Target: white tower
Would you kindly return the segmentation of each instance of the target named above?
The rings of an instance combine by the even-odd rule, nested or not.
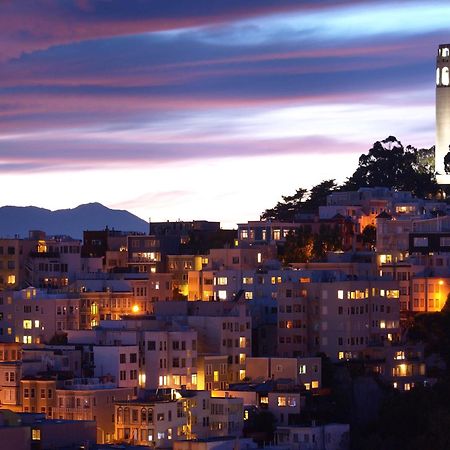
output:
[[[438,49],[436,69],[436,135],[435,158],[435,168],[437,181],[441,184],[450,184],[450,75],[449,71],[450,67],[450,44],[441,44]]]

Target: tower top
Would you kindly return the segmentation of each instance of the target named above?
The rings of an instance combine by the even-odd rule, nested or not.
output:
[[[438,52],[437,56],[438,60],[441,58],[446,58],[448,59],[450,55],[450,44],[440,44],[438,48]]]

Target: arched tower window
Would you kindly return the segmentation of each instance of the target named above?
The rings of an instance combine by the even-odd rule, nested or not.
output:
[[[450,82],[449,72],[449,68],[448,67],[444,67],[442,70],[441,81],[443,86],[449,86]]]
[[[448,48],[443,48],[442,51],[442,56],[444,57],[448,57],[450,54],[450,49]]]

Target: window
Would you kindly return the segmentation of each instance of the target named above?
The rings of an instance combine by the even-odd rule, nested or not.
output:
[[[414,247],[427,247],[428,245],[428,237],[414,237],[413,242]]]
[[[440,246],[443,247],[450,247],[450,237],[440,237]]]
[[[122,353],[120,355],[120,364],[125,364],[126,362],[126,354]]]
[[[32,429],[32,441],[37,441],[41,440],[41,431],[38,429]]]
[[[154,341],[148,341],[147,344],[147,350],[150,351],[154,351],[156,348],[156,342]]]
[[[130,363],[136,363],[137,361],[137,354],[135,353],[131,353],[130,356]]]

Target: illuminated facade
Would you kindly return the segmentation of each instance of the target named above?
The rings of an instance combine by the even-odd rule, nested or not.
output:
[[[435,158],[435,168],[437,181],[441,184],[450,184],[450,76],[449,72],[450,64],[450,44],[439,45],[436,63],[436,135]]]

